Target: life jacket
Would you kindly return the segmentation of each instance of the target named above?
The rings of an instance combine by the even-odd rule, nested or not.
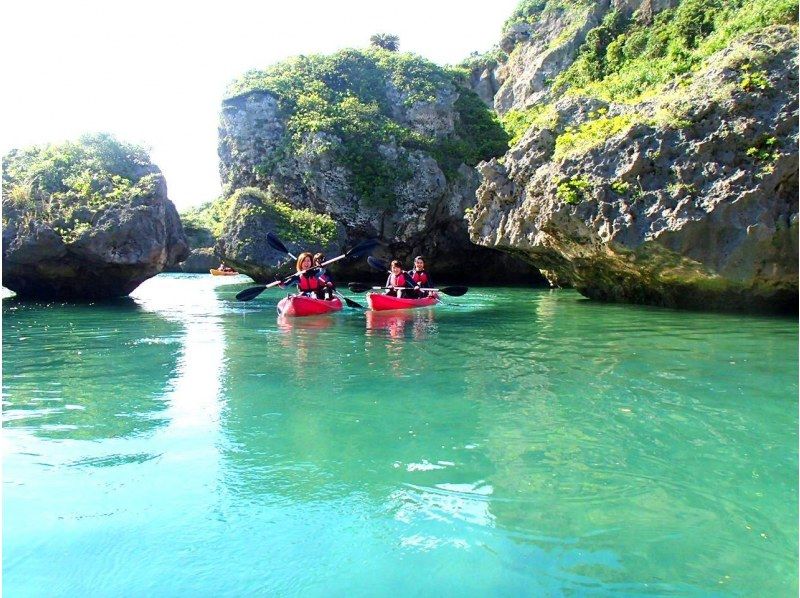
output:
[[[402,273],[398,275],[390,274],[390,285],[388,286],[405,287],[406,285],[406,280],[405,273]]]
[[[421,271],[414,270],[412,275],[412,279],[415,285],[419,285],[421,287],[426,287],[428,284],[428,275],[424,270],[420,272]]]
[[[300,274],[298,281],[298,289],[302,292],[307,292],[316,291],[320,286],[319,280],[316,275],[308,276],[310,275]]]

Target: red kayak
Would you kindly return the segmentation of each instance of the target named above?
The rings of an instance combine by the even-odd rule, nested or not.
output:
[[[277,311],[280,316],[291,317],[299,317],[326,314],[342,310],[342,304],[341,300],[335,297],[330,300],[323,300],[311,297],[299,295],[290,295],[279,302],[277,306]]]
[[[407,309],[432,306],[438,303],[438,296],[435,292],[426,297],[416,299],[400,298],[394,296],[376,293],[368,293],[366,297],[370,309],[377,311]]]

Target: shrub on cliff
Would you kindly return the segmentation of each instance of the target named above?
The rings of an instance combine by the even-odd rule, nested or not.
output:
[[[660,11],[650,24],[635,14],[628,20],[616,11],[609,12],[599,26],[589,31],[574,63],[555,80],[553,89],[559,94],[570,90],[612,101],[632,99],[696,68],[713,53],[727,46],[736,36],[771,25],[797,23],[798,0],[684,0],[674,8]]]
[[[88,212],[79,208],[99,209],[111,203],[125,201],[133,195],[137,185],[147,187],[151,182],[148,177],[158,171],[150,162],[147,151],[142,147],[122,142],[107,134],[83,135],[76,141],[11,150],[3,159],[3,203],[5,209],[19,209],[29,213],[30,217],[45,221],[64,220],[66,225],[76,226]]]

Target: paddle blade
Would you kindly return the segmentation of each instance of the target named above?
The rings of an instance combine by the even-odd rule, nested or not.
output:
[[[345,302],[349,307],[359,309],[365,309],[364,306],[344,296],[345,295],[338,294]]]
[[[385,272],[389,270],[386,264],[382,261],[372,256],[368,256],[367,261],[370,266],[371,267],[377,270]]]
[[[379,240],[375,239],[369,239],[360,243],[345,253],[346,258],[360,257],[374,250],[379,244]]]
[[[372,289],[373,288],[369,285],[361,283],[352,282],[348,284],[348,288],[353,292],[358,293],[362,293]]]
[[[461,296],[465,294],[469,289],[465,286],[451,286],[447,287],[439,288],[439,292],[452,296]]]
[[[287,254],[289,254],[289,251],[280,239],[272,233],[268,231],[267,236],[267,241],[270,246],[277,251]]]
[[[267,287],[266,285],[260,285],[258,286],[250,287],[236,294],[236,299],[240,301],[249,301],[253,299],[263,292]]]

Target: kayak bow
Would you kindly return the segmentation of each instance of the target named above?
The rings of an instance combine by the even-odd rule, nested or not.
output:
[[[281,300],[277,306],[277,311],[280,316],[291,317],[300,317],[326,314],[342,310],[342,303],[340,299],[335,297],[330,300],[323,300],[311,297],[300,295],[290,295]]]

